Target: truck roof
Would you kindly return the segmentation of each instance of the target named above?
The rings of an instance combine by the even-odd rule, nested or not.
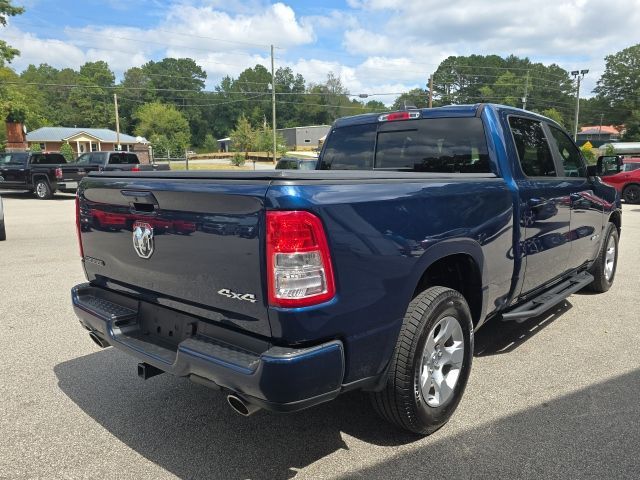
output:
[[[408,111],[420,111],[420,118],[440,118],[463,117],[472,117],[478,115],[482,108],[488,107],[498,110],[507,110],[517,112],[548,121],[556,124],[556,122],[536,113],[510,106],[496,104],[482,103],[468,105],[451,105],[433,108],[407,109]],[[378,122],[379,116],[402,111],[404,110],[374,113],[370,113],[340,118],[335,121],[333,127],[336,128],[353,125],[358,125]]]

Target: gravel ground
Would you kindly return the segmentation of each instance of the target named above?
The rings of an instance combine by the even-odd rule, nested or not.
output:
[[[303,412],[283,416],[261,412],[247,419],[232,413],[220,393],[164,374],[144,382],[136,377],[136,360],[112,348],[99,350],[79,325],[70,306],[69,289],[84,280],[75,238],[73,196],[62,196],[45,203],[25,194],[4,195],[8,240],[0,244],[0,478],[126,478],[147,479],[184,478],[256,479],[305,478],[637,478],[640,470],[640,344],[638,305],[640,277],[640,206],[625,206],[619,266],[615,286],[605,295],[576,294],[552,313],[520,325],[492,322],[477,334],[474,366],[465,397],[450,423],[427,439],[401,433],[377,419],[363,393],[351,393],[325,405]]]

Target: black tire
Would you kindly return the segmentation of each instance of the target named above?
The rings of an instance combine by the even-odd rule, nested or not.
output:
[[[459,292],[445,287],[431,287],[420,294],[409,304],[388,370],[386,384],[383,390],[371,393],[372,402],[375,409],[381,417],[403,429],[416,433],[426,435],[433,433],[445,424],[455,411],[463,394],[471,369],[473,353],[473,323],[467,302]],[[423,361],[423,353],[428,338],[443,320],[452,316],[461,328],[464,340],[463,358],[458,377],[450,398],[440,406],[430,406],[425,398],[421,384]]]
[[[34,188],[34,193],[36,197],[41,200],[47,200],[53,198],[53,192],[47,179],[41,178],[35,179]]]
[[[640,203],[640,185],[635,184],[631,184],[624,188],[623,193],[622,191],[622,196],[626,203],[632,204],[636,204]]]
[[[2,241],[6,240],[6,231],[4,221],[0,221],[0,241]]]
[[[594,277],[594,281],[586,287],[592,291],[598,293],[603,293],[609,290],[614,281],[617,268],[618,250],[619,234],[617,229],[614,224],[608,222],[605,235],[602,242],[600,250],[596,259],[589,271]],[[611,273],[607,274],[607,256],[610,239],[612,239],[612,244],[614,248],[613,267]]]

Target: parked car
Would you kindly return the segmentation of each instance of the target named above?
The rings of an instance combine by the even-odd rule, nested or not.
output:
[[[102,347],[114,346],[139,359],[138,375],[145,379],[165,371],[226,392],[230,407],[246,416],[261,408],[282,412],[306,408],[332,399],[345,391],[360,389],[370,391],[374,407],[382,417],[406,430],[428,435],[446,423],[460,402],[471,370],[474,333],[488,321],[521,321],[539,315],[582,288],[605,293],[615,280],[622,209],[615,189],[588,175],[584,158],[568,134],[556,122],[533,113],[505,106],[474,105],[362,115],[336,120],[320,153],[319,171],[201,172],[103,172],[82,181],[77,195],[77,222],[81,256],[88,282],[72,288],[73,309],[95,343]],[[128,214],[122,230],[110,231],[91,228],[90,219],[99,214]],[[176,235],[171,223],[180,220],[192,226],[190,235]]]
[[[315,170],[317,163],[317,159],[307,159],[291,157],[282,157],[277,163],[275,167],[276,170],[288,169],[295,170]]]
[[[100,151],[98,152],[90,152],[80,155],[76,161],[75,165],[82,167],[83,171],[87,173],[94,171],[128,171],[169,170],[169,165],[165,164],[141,164],[138,157],[135,153],[118,151]]]
[[[2,197],[0,197],[0,241],[2,241],[6,240],[6,231],[4,219],[4,211]]]
[[[38,199],[51,199],[56,191],[69,192],[75,192],[79,182],[85,174],[76,165],[67,163],[65,157],[59,153],[7,152],[9,153],[0,153],[0,189],[27,190],[34,192]]]
[[[626,157],[614,155],[616,156],[602,156],[598,158],[597,168],[599,173],[603,178],[604,182],[616,188],[626,202],[632,204],[636,204],[640,203],[640,157]]]

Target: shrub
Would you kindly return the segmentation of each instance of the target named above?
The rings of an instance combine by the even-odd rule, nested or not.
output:
[[[238,167],[243,166],[245,163],[245,156],[244,154],[239,152],[235,152],[231,160],[231,164]]]
[[[73,162],[74,160],[74,152],[72,148],[68,142],[62,145],[60,149],[60,153],[64,156],[67,162]]]

